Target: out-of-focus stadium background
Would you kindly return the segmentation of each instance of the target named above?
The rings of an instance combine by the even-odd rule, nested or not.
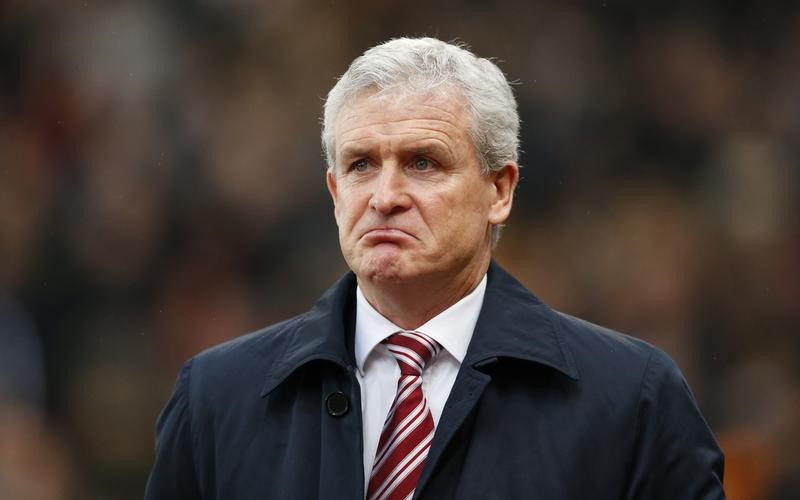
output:
[[[800,499],[800,195],[800,9],[796,3],[759,2],[515,1],[469,0],[439,6],[417,0],[369,2],[257,0],[94,1],[0,1],[0,498],[5,500],[140,499],[152,459],[154,420],[169,394],[180,363],[203,348],[305,310],[345,268],[339,253],[318,138],[322,99],[348,63],[370,45],[405,34],[465,40],[479,55],[496,57],[516,86],[523,124],[523,175],[513,214],[497,254],[499,261],[546,301],[560,309],[645,339],[671,353],[684,371],[727,456],[726,483],[731,500]]]

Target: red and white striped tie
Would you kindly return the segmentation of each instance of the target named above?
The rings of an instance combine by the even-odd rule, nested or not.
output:
[[[379,441],[366,496],[367,500],[397,500],[410,499],[413,495],[425,462],[434,432],[434,426],[431,413],[422,391],[422,380],[421,375],[427,363],[437,355],[442,348],[436,341],[426,335],[416,332],[400,332],[387,338],[385,343],[398,362],[401,374],[398,383],[397,394],[388,415]]]

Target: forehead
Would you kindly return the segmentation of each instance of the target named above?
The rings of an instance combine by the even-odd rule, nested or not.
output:
[[[461,140],[470,134],[470,123],[464,98],[456,92],[436,91],[419,94],[397,91],[382,93],[371,90],[357,95],[346,102],[338,114],[335,124],[335,132],[337,148],[344,145],[342,141],[351,141],[385,135],[444,135],[454,140]]]

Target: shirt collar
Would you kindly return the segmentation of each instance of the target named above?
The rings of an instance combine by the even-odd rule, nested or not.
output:
[[[577,368],[567,343],[577,333],[563,329],[561,316],[537,299],[521,284],[492,260],[487,275],[485,294],[479,302],[480,314],[472,335],[463,341],[470,346],[461,363],[478,368],[490,365],[505,358],[510,358],[538,363],[555,369],[572,379],[579,379]],[[225,344],[228,350],[235,344],[262,358],[267,369],[261,396],[266,396],[303,365],[318,360],[328,361],[344,369],[354,365],[356,276],[349,271],[320,298],[311,310],[297,317],[239,339],[232,344]]]
[[[441,344],[459,363],[463,361],[482,307],[487,281],[486,274],[476,288],[466,296],[415,330],[431,337]],[[362,375],[367,358],[374,348],[388,336],[404,329],[399,327],[383,316],[366,300],[361,289],[357,286],[356,295],[355,355],[358,368]]]

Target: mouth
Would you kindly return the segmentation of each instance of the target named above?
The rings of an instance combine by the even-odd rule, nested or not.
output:
[[[367,230],[360,238],[369,244],[376,245],[382,243],[393,243],[398,244],[416,239],[412,234],[398,228],[388,227],[377,227]]]

